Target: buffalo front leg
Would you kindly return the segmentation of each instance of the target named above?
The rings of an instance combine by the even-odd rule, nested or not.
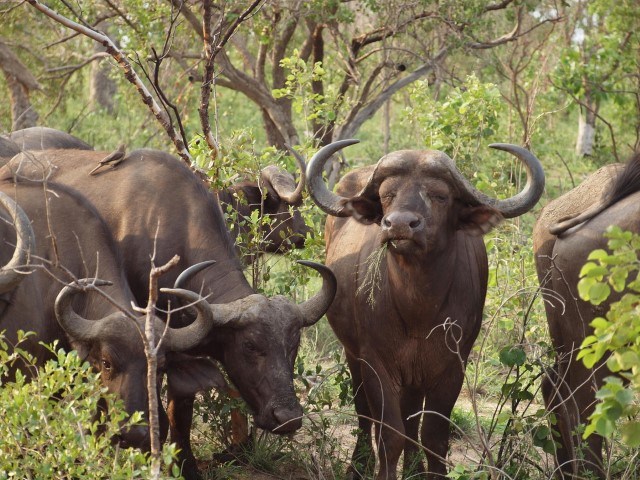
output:
[[[194,396],[182,397],[174,397],[169,392],[167,413],[169,418],[170,436],[171,442],[175,443],[179,449],[178,458],[178,464],[181,468],[182,474],[185,480],[198,480],[201,478],[197,467],[196,460],[193,454],[190,443],[190,433],[192,424],[193,414]]]
[[[428,466],[428,479],[441,479],[447,475],[446,458],[449,448],[450,416],[462,386],[463,378],[462,370],[458,372],[450,372],[446,381],[441,379],[436,386],[427,393],[421,433],[422,444],[424,448]]]
[[[397,480],[397,467],[399,459],[405,445],[404,437],[405,433],[400,404],[400,397],[399,386],[393,383],[382,365],[361,361],[361,372],[369,409],[375,422],[375,433],[374,444],[377,449],[379,462],[377,480]]]
[[[350,465],[347,471],[347,478],[352,479],[369,478],[373,475],[375,466],[375,460],[371,434],[372,428],[371,413],[362,381],[362,377],[359,362],[348,354],[346,356],[348,365],[351,373],[352,386],[354,397],[355,410],[358,417],[358,427],[357,438]]]
[[[421,412],[423,408],[424,401],[424,397],[423,393],[414,389],[404,389],[401,396],[401,411],[407,438],[405,441],[403,465],[403,478],[409,479],[413,479],[418,477],[425,472],[424,466],[422,460],[421,449],[418,443],[420,420],[422,416]]]

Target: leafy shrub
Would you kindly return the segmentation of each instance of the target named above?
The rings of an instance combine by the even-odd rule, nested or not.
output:
[[[119,433],[121,425],[141,424],[141,416],[138,412],[128,419],[121,401],[108,393],[88,363],[81,360],[75,351],[69,353],[51,348],[55,358],[36,368],[36,359],[20,348],[20,344],[29,335],[23,335],[14,349],[0,336],[0,402],[3,412],[3,420],[0,425],[0,479],[50,478],[63,479],[89,478],[94,479],[139,479],[150,478],[151,464],[149,456],[136,449],[121,449],[110,440]],[[173,446],[165,446],[162,457],[168,466],[174,459],[175,453]],[[27,369],[16,370],[12,381],[8,381],[9,371],[19,363]],[[171,474],[166,473],[157,478],[179,478],[179,473],[175,466]],[[27,370],[34,375],[28,376],[22,372]]]

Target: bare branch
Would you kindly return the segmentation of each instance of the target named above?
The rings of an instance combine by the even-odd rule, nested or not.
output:
[[[335,140],[351,138],[359,129],[364,122],[372,117],[383,104],[397,92],[424,76],[435,68],[435,65],[448,55],[448,47],[443,47],[433,58],[429,63],[422,65],[408,75],[396,81],[384,89],[379,95],[360,110],[349,122],[344,124]]]
[[[177,135],[168,115],[162,110],[130,64],[126,57],[109,37],[91,28],[79,24],[57,13],[41,3],[37,0],[27,0],[32,6],[57,22],[102,44],[108,53],[113,57],[124,72],[126,79],[136,87],[144,102],[150,109],[161,124],[173,142],[179,154],[191,169],[191,157],[182,140]]]
[[[156,334],[155,331],[155,310],[158,297],[158,278],[172,268],[176,266],[179,261],[179,256],[175,255],[171,260],[161,267],[156,267],[152,265],[149,278],[149,293],[148,302],[146,310],[145,333],[144,338],[145,354],[147,358],[147,387],[149,403],[149,425],[151,441],[152,469],[152,473],[159,473],[161,464],[160,459],[161,446],[160,441],[160,428],[158,416],[150,413],[154,412],[158,412],[159,404],[157,392],[157,354],[159,345],[155,345]],[[154,478],[160,478],[157,474]],[[169,319],[166,320],[168,325]]]
[[[220,41],[213,47],[214,41],[214,37],[211,33],[211,20],[212,8],[210,0],[203,0],[204,11],[203,20],[203,36],[205,59],[206,59],[204,76],[201,89],[201,100],[199,110],[200,119],[203,130],[204,137],[212,151],[212,160],[215,160],[219,154],[219,147],[217,142],[212,133],[209,118],[209,107],[210,99],[214,78],[214,62],[216,57],[231,38],[239,26],[256,10],[263,0],[256,0],[240,14],[221,37]],[[223,15],[221,14],[218,31],[222,30]]]

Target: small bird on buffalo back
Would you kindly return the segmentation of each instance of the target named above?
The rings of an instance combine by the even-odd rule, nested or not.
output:
[[[126,144],[120,144],[117,149],[103,159],[99,161],[98,165],[88,174],[93,176],[98,170],[104,166],[109,166],[113,168],[123,161],[126,156]]]

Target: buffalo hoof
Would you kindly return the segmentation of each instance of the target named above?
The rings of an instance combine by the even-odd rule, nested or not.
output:
[[[195,458],[191,459],[188,459],[183,462],[181,468],[181,474],[184,480],[203,480],[195,460]]]

